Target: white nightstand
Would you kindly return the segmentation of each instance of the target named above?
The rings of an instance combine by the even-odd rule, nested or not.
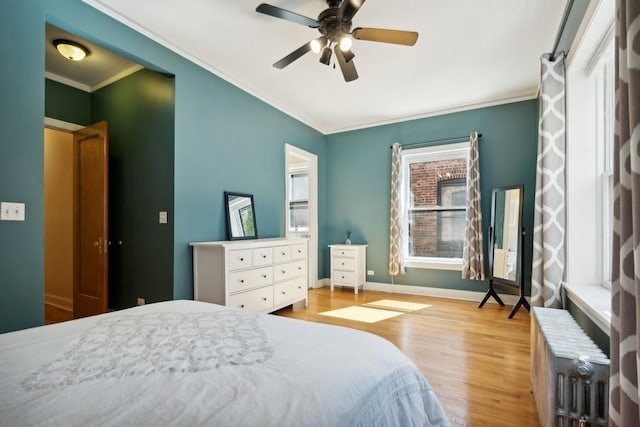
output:
[[[331,254],[330,256],[331,262],[331,291],[333,291],[335,286],[344,286],[353,287],[357,295],[359,286],[364,286],[366,269],[366,251],[367,245],[359,245],[353,244],[349,245],[343,244],[333,244],[329,245]]]

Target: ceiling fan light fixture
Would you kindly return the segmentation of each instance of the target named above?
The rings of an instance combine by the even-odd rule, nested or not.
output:
[[[80,61],[89,55],[89,49],[82,45],[76,42],[68,40],[62,39],[57,39],[53,41],[53,44],[61,55],[68,59],[75,61]]]
[[[316,54],[320,53],[323,47],[326,43],[326,41],[321,37],[322,38],[315,39],[310,42],[311,50]]]
[[[320,56],[319,62],[325,65],[329,65],[332,53],[331,49],[327,45],[322,51],[321,58]]]
[[[353,42],[351,37],[347,35],[345,35],[345,36],[341,38],[339,43],[340,49],[344,52],[346,52],[350,50]]]

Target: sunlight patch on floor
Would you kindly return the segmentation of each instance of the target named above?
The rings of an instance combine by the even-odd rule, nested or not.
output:
[[[371,302],[364,304],[365,306],[372,307],[376,307],[395,310],[408,311],[410,312],[420,310],[427,308],[432,306],[429,304],[425,304],[402,301],[396,300],[384,299]]]
[[[369,323],[374,323],[394,317],[404,314],[402,312],[377,309],[373,308],[357,306],[351,306],[343,308],[319,313],[321,315],[357,321]]]

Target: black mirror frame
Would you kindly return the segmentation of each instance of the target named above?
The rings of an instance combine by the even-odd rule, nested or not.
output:
[[[226,226],[227,240],[243,240],[258,239],[258,234],[254,199],[252,194],[224,191],[224,202],[226,222]],[[253,226],[254,230],[254,235],[248,236],[233,236],[231,222],[229,207],[229,197],[232,196],[250,198],[250,204],[252,211]]]
[[[522,213],[523,215],[524,185],[514,185],[512,186],[503,187],[493,189],[492,193],[491,212],[491,222],[489,232],[489,245],[488,249],[489,273],[489,277],[497,284],[519,288],[522,281],[523,238],[524,231]],[[494,276],[493,272],[494,268],[494,262],[493,255],[495,243],[496,225],[496,213],[497,194],[500,192],[506,192],[510,190],[519,190],[519,204],[517,216],[518,222],[518,239],[517,243],[518,253],[516,263],[516,279],[512,280],[498,276]]]

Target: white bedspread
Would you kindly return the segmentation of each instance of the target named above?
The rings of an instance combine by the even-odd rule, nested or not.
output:
[[[412,362],[388,341],[374,335],[351,329],[229,309],[211,304],[189,301],[172,301],[144,306],[84,319],[0,335],[0,426],[230,426],[445,426],[448,422],[431,388]]]

